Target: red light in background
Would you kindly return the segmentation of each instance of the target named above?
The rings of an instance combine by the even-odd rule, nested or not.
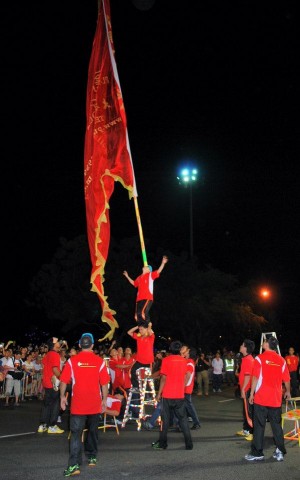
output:
[[[262,290],[261,288],[260,294],[263,299],[268,299],[270,296],[270,291],[268,289],[264,288]]]

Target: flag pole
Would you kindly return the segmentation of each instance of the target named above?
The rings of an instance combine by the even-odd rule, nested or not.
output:
[[[138,227],[139,234],[141,247],[143,263],[145,267],[146,266],[148,265],[147,259],[145,246],[142,228],[141,221],[138,204],[137,196],[134,196],[133,198],[134,200],[135,210]]]

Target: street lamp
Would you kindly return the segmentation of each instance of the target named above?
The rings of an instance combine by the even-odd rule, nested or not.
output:
[[[193,233],[193,185],[197,182],[198,178],[198,172],[197,168],[191,167],[186,167],[182,169],[177,177],[179,184],[184,186],[185,188],[189,188],[190,198],[189,208],[190,210],[190,258],[193,258],[194,254]]]

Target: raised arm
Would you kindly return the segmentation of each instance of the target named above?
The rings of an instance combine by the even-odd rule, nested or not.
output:
[[[165,265],[168,261],[168,257],[167,256],[163,256],[161,264],[157,271],[158,271],[159,275],[161,273]]]
[[[129,336],[133,337],[133,333],[138,330],[138,328],[140,327],[136,326],[127,331],[128,335],[131,335]]]
[[[123,274],[127,280],[128,280],[131,285],[134,285],[134,281],[133,279],[129,277],[128,272],[125,270],[123,273]]]

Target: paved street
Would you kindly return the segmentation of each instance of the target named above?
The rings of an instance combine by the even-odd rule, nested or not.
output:
[[[242,428],[241,413],[242,405],[241,400],[235,398],[233,388],[225,387],[222,393],[212,394],[208,397],[192,396],[202,424],[201,429],[192,432],[194,447],[192,451],[185,451],[182,433],[169,432],[168,449],[163,451],[152,451],[151,442],[158,439],[158,432],[137,431],[135,423],[128,423],[118,436],[114,429],[99,432],[99,445],[98,466],[91,468],[84,463],[81,468],[80,479],[93,480],[113,480],[125,478],[132,480],[170,479],[175,480],[187,479],[192,480],[234,480],[242,478],[246,480],[255,480],[256,475],[261,479],[284,480],[300,480],[300,448],[297,441],[286,441],[287,453],[283,462],[277,462],[271,457],[274,449],[270,427],[267,423],[265,442],[265,461],[250,464],[243,459],[244,455],[249,452],[250,446],[246,440],[235,435],[236,431]],[[41,402],[36,400],[24,402],[20,408],[4,408],[1,398],[0,419],[0,475],[3,480],[49,480],[63,478],[63,470],[67,467],[68,453],[68,437],[67,432],[61,435],[37,434]],[[63,428],[67,427],[67,419],[63,417]],[[287,426],[292,428],[292,422]]]

